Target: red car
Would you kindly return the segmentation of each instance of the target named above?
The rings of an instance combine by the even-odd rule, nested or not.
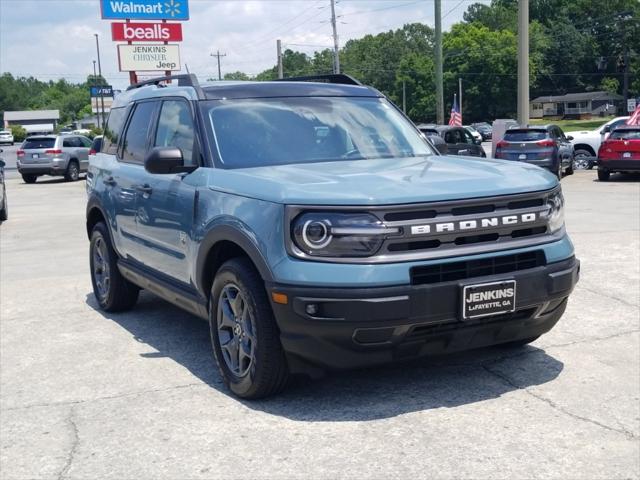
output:
[[[601,145],[598,152],[598,177],[600,181],[608,181],[612,172],[640,172],[640,125],[633,126],[629,125],[625,125],[615,129],[610,135]]]

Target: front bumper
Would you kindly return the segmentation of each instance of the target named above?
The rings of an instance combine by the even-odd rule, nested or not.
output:
[[[482,347],[538,336],[551,330],[566,309],[567,298],[579,279],[580,262],[572,257],[566,260],[512,273],[471,278],[464,280],[432,284],[358,289],[348,289],[296,287],[273,284],[268,286],[270,292],[285,293],[289,299],[286,305],[272,302],[273,309],[281,334],[281,339],[293,373],[312,373],[314,369],[338,369],[357,368],[430,355],[434,355]],[[461,319],[461,294],[463,285],[488,283],[514,279],[517,283],[516,312],[465,321]]]

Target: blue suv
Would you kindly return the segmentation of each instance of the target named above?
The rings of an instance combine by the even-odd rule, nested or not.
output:
[[[384,95],[346,76],[338,75],[267,82],[221,82],[200,86],[193,75],[182,75],[135,84],[114,100],[100,151],[91,159],[88,175],[87,233],[90,239],[90,266],[95,297],[103,310],[114,313],[132,308],[143,288],[209,321],[214,355],[224,381],[235,394],[246,399],[264,397],[281,391],[292,374],[316,376],[327,370],[362,367],[497,344],[527,344],[552,328],[562,315],[579,274],[579,264],[564,225],[564,201],[557,177],[539,167],[513,162],[441,155]]]

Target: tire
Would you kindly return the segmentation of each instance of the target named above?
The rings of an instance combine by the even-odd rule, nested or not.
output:
[[[559,161],[556,173],[555,174],[560,182],[562,179],[562,166],[561,161]]]
[[[253,265],[248,259],[240,257],[229,260],[222,265],[215,277],[211,290],[211,298],[209,310],[209,318],[212,346],[215,358],[224,382],[236,396],[247,399],[255,399],[267,397],[281,392],[286,386],[289,376],[288,366],[280,340],[279,333],[267,295],[263,281]]]
[[[598,172],[598,179],[603,182],[608,181],[610,178],[610,171],[601,169],[598,169],[597,174]]]
[[[66,173],[65,174],[65,180],[74,182],[78,180],[79,178],[79,166],[77,161],[73,160],[69,162]]]
[[[117,266],[117,254],[112,245],[107,227],[103,222],[99,222],[94,227],[91,234],[90,251],[90,269],[94,295],[101,309],[108,312],[119,312],[130,310],[136,304],[140,289],[122,276]]]
[[[38,176],[33,174],[22,174],[23,181],[27,184],[32,184],[36,183]]]
[[[574,173],[574,161],[572,158],[571,161],[569,165],[565,171],[565,175],[573,175]]]
[[[584,157],[591,157],[595,156],[589,151],[584,149],[579,149],[574,151],[573,168],[576,170],[589,169],[593,169],[593,161],[589,160],[584,160]]]
[[[2,203],[3,207],[1,211],[0,209],[0,222],[5,222],[8,218],[8,206],[7,204],[6,189],[3,193],[3,201]]]

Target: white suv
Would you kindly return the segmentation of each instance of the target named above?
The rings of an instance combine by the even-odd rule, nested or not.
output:
[[[597,158],[597,153],[601,144],[606,138],[609,132],[627,121],[629,117],[617,117],[611,120],[592,131],[585,131],[569,132],[573,139],[571,142],[574,147],[574,169],[590,169],[595,165]]]
[[[14,137],[11,131],[7,130],[1,130],[0,133],[0,144],[5,143],[12,145],[14,144]]]

